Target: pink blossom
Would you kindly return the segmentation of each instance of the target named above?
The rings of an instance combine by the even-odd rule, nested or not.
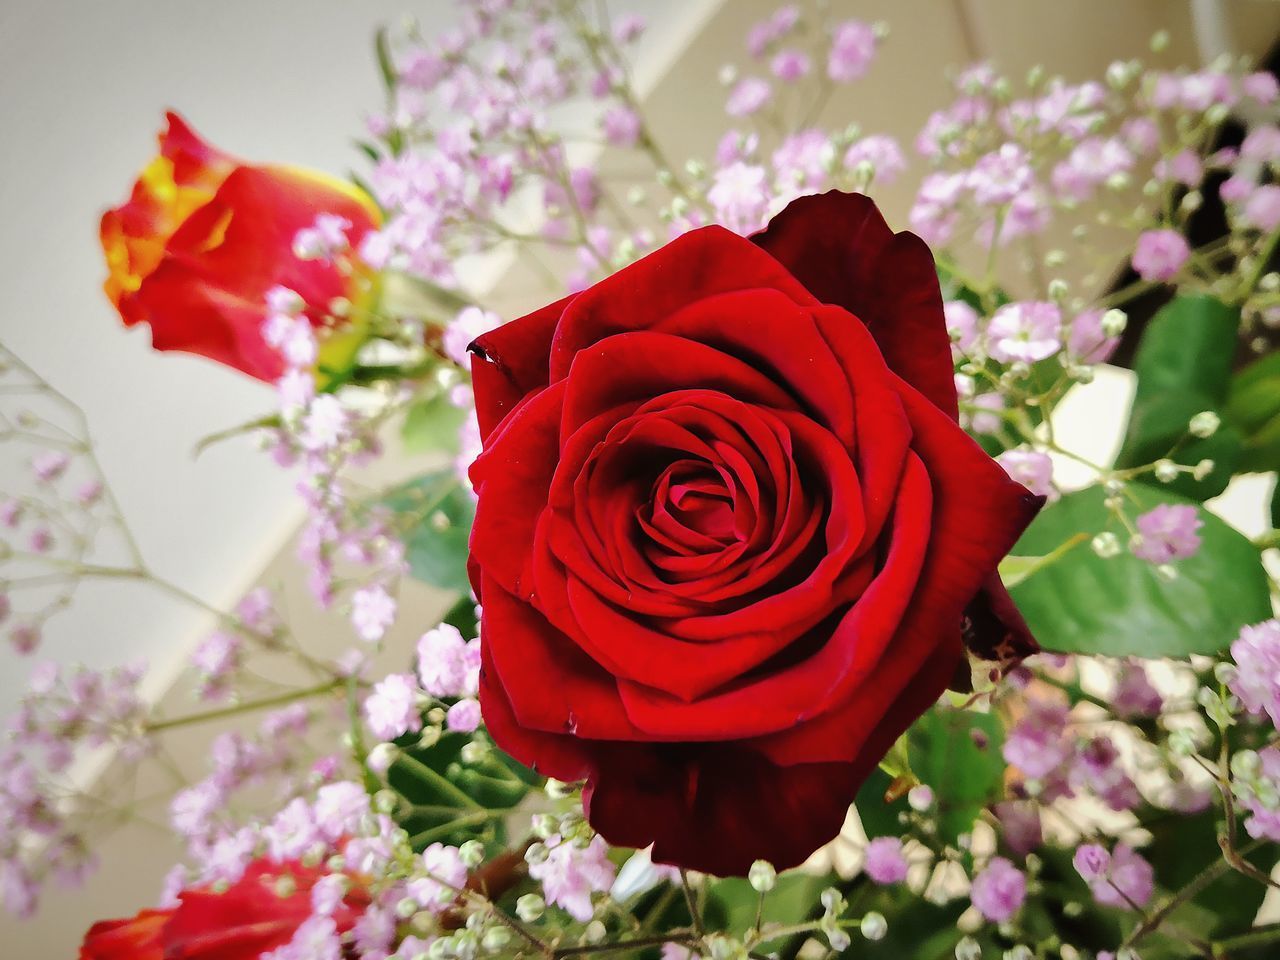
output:
[[[894,182],[907,165],[898,142],[888,135],[873,134],[857,140],[849,147],[844,156],[843,163],[846,169],[852,169],[863,163],[869,164],[874,172],[874,180],[887,184]]]
[[[1249,178],[1236,174],[1222,181],[1218,188],[1221,200],[1226,204],[1236,204],[1246,199],[1255,188],[1254,182]]]
[[[1131,910],[1133,903],[1142,908],[1148,903],[1154,890],[1154,874],[1152,866],[1128,845],[1121,843],[1116,846],[1110,856],[1109,869],[1088,884],[1096,902],[1102,905]]]
[[[1182,234],[1172,229],[1165,228],[1145,231],[1139,236],[1132,260],[1133,268],[1143,279],[1153,281],[1167,281],[1175,278],[1190,256],[1190,248]]]
[[[1160,142],[1160,133],[1159,126],[1149,117],[1136,117],[1125,121],[1121,128],[1121,134],[1133,151],[1140,155],[1149,155],[1156,151]]]
[[[1273,124],[1261,124],[1251,128],[1240,146],[1240,158],[1252,161],[1257,164],[1267,164],[1280,160],[1280,128]]]
[[[390,741],[410,731],[416,732],[423,727],[418,705],[418,689],[413,677],[407,674],[391,674],[378,683],[365,701],[364,712],[366,722],[371,732],[382,741]]]
[[[1056,499],[1057,491],[1053,483],[1053,461],[1046,453],[1023,450],[1010,450],[1002,453],[996,459],[1012,479],[1020,483],[1034,494]]]
[[[1242,784],[1237,780],[1235,791],[1241,803],[1249,815],[1244,824],[1246,831],[1254,838],[1280,842],[1280,807],[1274,800],[1280,793],[1280,750],[1271,745],[1257,752],[1260,766],[1255,778],[1261,783],[1242,789]],[[1259,796],[1258,786],[1262,786],[1268,796]]]
[[[957,359],[968,354],[977,340],[979,319],[977,311],[968,303],[962,300],[945,301],[943,306],[945,323],[952,345],[953,358]]]
[[[379,641],[396,618],[396,602],[382,585],[375,584],[358,589],[352,596],[351,622],[359,638],[370,643]]]
[[[1204,168],[1198,153],[1189,149],[1183,149],[1171,157],[1163,158],[1156,163],[1154,170],[1156,176],[1190,187],[1196,187],[1204,177]]]
[[[817,189],[826,181],[833,156],[833,148],[829,137],[821,130],[810,128],[791,135],[784,139],[771,157],[777,181],[784,192],[789,188]]]
[[[1275,76],[1269,72],[1259,71],[1242,77],[1240,83],[1243,94],[1261,104],[1268,105],[1274,102],[1280,94],[1280,87]]]
[[[789,4],[779,8],[769,17],[754,24],[748,32],[746,47],[751,56],[758,58],[762,56],[769,46],[792,30],[800,18],[800,12],[797,6]]]
[[[66,470],[70,463],[70,456],[60,451],[48,450],[35,455],[31,461],[31,469],[40,483],[50,483],[58,479]]]
[[[427,876],[411,880],[407,885],[408,894],[423,908],[435,912],[440,912],[454,902],[465,885],[467,878],[467,869],[457,848],[436,842],[428,846],[420,856]]]
[[[1190,505],[1174,504],[1161,504],[1137,517],[1135,523],[1138,533],[1130,547],[1135,556],[1154,564],[1162,564],[1192,556],[1200,549],[1201,539],[1197,532],[1203,524],[1195,507]]]
[[[1004,760],[1019,768],[1029,779],[1042,780],[1062,767],[1073,755],[1073,749],[1066,732],[1068,708],[1064,705],[1036,698],[1026,700],[1026,711],[1009,732],[1002,747]]]
[[[1111,866],[1111,858],[1109,852],[1099,844],[1082,844],[1076,850],[1073,857],[1073,865],[1082,878],[1089,884],[1106,878]]]
[[[1273,619],[1249,626],[1244,626],[1231,646],[1231,655],[1238,668],[1229,685],[1232,692],[1240,699],[1246,710],[1254,714],[1269,716],[1273,725],[1280,728],[1280,620]]]
[[[768,82],[760,78],[748,77],[740,81],[732,90],[727,101],[725,109],[728,115],[734,117],[748,116],[756,113],[766,105],[772,96],[772,88]]]
[[[773,75],[780,80],[787,83],[793,83],[808,75],[811,69],[811,62],[807,54],[797,49],[786,49],[778,52],[770,62],[770,70]]]
[[[613,32],[615,41],[621,45],[633,44],[642,35],[646,27],[645,17],[635,13],[627,13],[619,16],[615,23]]]
[[[1102,325],[1103,311],[1099,309],[1084,310],[1075,316],[1070,325],[1067,338],[1067,354],[1079,363],[1094,364],[1106,362],[1114,352],[1119,343],[1119,337],[1108,336]]]
[[[712,185],[707,193],[707,200],[711,204],[717,221],[737,233],[746,235],[759,229],[764,223],[770,197],[764,167],[740,162],[735,162],[716,171]]]
[[[872,839],[867,845],[863,868],[865,873],[877,884],[886,885],[901,883],[907,876],[908,864],[903,852],[901,839],[895,837],[884,836]]]
[[[78,486],[74,495],[77,502],[82,506],[88,507],[97,502],[105,491],[102,482],[96,479],[90,479]]]
[[[996,923],[1006,922],[1018,912],[1026,896],[1026,876],[1004,857],[993,857],[979,874],[973,878],[970,894],[971,902],[985,918]]]
[[[21,521],[23,512],[23,506],[17,499],[8,499],[0,503],[0,525],[12,529],[17,527]]]
[[[1280,226],[1280,186],[1273,184],[1264,184],[1253,190],[1246,200],[1240,215],[1242,222],[1265,233],[1270,233]]]
[[[417,645],[417,674],[423,690],[435,697],[457,697],[464,687],[466,671],[465,657],[466,643],[458,630],[450,624],[443,623],[421,636]]]
[[[988,351],[993,358],[1001,362],[1020,361],[1030,363],[1050,357],[1061,348],[1061,315],[1056,304],[1046,301],[1027,301],[1007,304],[999,308],[989,321],[986,332]]]
[[[464,369],[470,369],[470,358],[467,349],[472,341],[502,324],[502,319],[496,314],[476,306],[464,307],[446,326],[442,338],[442,345],[445,352],[455,363]]]
[[[474,732],[479,726],[481,721],[480,703],[475,699],[471,698],[464,698],[451,705],[446,714],[446,725],[449,730],[457,732],[468,733]]]
[[[1111,707],[1117,715],[1123,717],[1153,717],[1158,715],[1163,704],[1163,698],[1150,682],[1146,670],[1138,663],[1132,660],[1125,660],[1120,665],[1115,687],[1110,698]]]
[[[593,892],[609,890],[614,880],[616,870],[606,854],[608,849],[602,838],[596,836],[584,847],[562,840],[559,835],[553,835],[545,841],[547,856],[544,861],[529,864],[529,875],[542,883],[546,901],[559,905],[575,919],[584,923],[590,920],[595,912],[590,898]]]
[[[851,82],[860,78],[866,73],[875,54],[877,42],[875,32],[869,24],[858,20],[849,20],[836,25],[832,34],[832,43],[827,65],[827,75],[836,82]]]
[[[1120,811],[1135,808],[1142,799],[1135,785],[1121,765],[1118,751],[1109,738],[1098,737],[1090,741],[1079,750],[1069,778],[1072,786],[1078,789],[1088,789],[1113,810]]]
[[[601,125],[605,138],[612,146],[625,148],[633,146],[638,142],[641,130],[641,117],[632,109],[622,105],[616,105],[606,110],[601,119]]]
[[[1005,844],[1013,851],[1023,857],[1043,844],[1043,831],[1039,807],[1034,801],[1006,801],[995,805],[994,811],[999,821]]]

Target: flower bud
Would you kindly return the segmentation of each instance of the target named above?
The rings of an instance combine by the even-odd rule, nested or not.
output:
[[[864,915],[860,923],[860,932],[867,941],[879,941],[887,935],[887,922],[884,916],[880,913],[872,911]]]
[[[1103,332],[1109,337],[1117,337],[1123,333],[1127,325],[1127,316],[1124,311],[1114,308],[1106,311],[1100,321]]]
[[[499,925],[494,925],[484,932],[481,942],[485,950],[489,952],[499,952],[510,943],[511,933],[506,927]]]
[[[1198,481],[1203,480],[1214,470],[1215,462],[1211,459],[1206,458],[1198,462],[1193,469],[1192,474],[1193,478]]]
[[[748,878],[753,889],[760,893],[766,893],[775,888],[777,877],[774,867],[768,862],[764,860],[756,860],[749,869]]]
[[[907,799],[909,805],[914,811],[922,813],[927,811],[933,806],[935,798],[933,791],[928,785],[922,784],[912,788],[908,793]]]
[[[478,866],[484,861],[484,849],[483,845],[480,841],[472,839],[465,842],[459,847],[459,857],[468,868],[473,868]]]
[[[1104,559],[1115,557],[1121,552],[1120,543],[1115,534],[1109,531],[1104,531],[1093,538],[1091,545],[1096,555]]]
[[[1214,411],[1202,411],[1191,418],[1187,428],[1193,436],[1204,439],[1210,437],[1217,431],[1220,425],[1220,419]]]
[[[1161,459],[1155,463],[1153,472],[1158,481],[1165,483],[1173,482],[1177,477],[1179,473],[1177,464],[1168,459]]]
[[[971,936],[966,935],[957,944],[954,951],[955,960],[982,960],[982,952],[981,947],[977,941]]]
[[[532,893],[523,895],[518,899],[515,908],[517,916],[520,920],[526,923],[536,922],[542,915],[545,910],[545,902],[541,896]]]
[[[584,939],[590,944],[598,944],[602,942],[607,935],[607,930],[603,922],[599,920],[592,920],[587,926],[584,932]]]

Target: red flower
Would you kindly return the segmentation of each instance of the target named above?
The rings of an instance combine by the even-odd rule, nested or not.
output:
[[[144,910],[134,918],[98,922],[88,931],[80,951],[80,960],[257,960],[260,954],[288,943],[300,925],[311,915],[311,889],[323,873],[296,863],[276,864],[263,860],[252,863],[239,881],[222,893],[208,889],[192,889],[181,892],[178,906],[168,910]],[[339,934],[350,929],[368,904],[367,894],[356,886],[331,915]]]
[[[110,273],[104,289],[126,324],[150,323],[154,348],[201,354],[261,379],[275,379],[283,370],[277,350],[265,343],[261,334],[267,291],[277,284],[294,290],[307,302],[307,317],[318,328],[326,325],[331,302],[338,298],[359,299],[368,280],[347,274],[326,260],[299,260],[291,250],[296,232],[313,225],[319,214],[332,214],[350,221],[349,238],[353,246],[381,220],[373,201],[351,185],[316,172],[281,166],[244,164],[203,142],[176,113],[167,113],[168,129],[159,136],[160,152],[142,172],[127,202],[103,215],[99,234]],[[345,361],[359,343],[358,335],[328,337],[321,360]]]
[[[752,241],[715,226],[695,230],[606,280],[477,339],[473,375],[484,450],[470,471],[479,499],[471,545],[472,578],[483,603],[482,703],[489,732],[504,749],[553,778],[589,781],[585,802],[591,823],[612,844],[654,847],[655,860],[719,874],[743,873],[759,857],[782,869],[796,864],[837,833],[859,785],[905,728],[937,698],[963,662],[963,635],[979,648],[1034,646],[994,571],[1042,502],[1008,477],[959,427],[951,361],[932,256],[917,236],[891,233],[870,199],[835,192],[795,201]]]

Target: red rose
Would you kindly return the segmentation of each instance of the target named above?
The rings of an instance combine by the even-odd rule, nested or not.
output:
[[[243,877],[224,892],[194,888],[180,893],[178,906],[168,910],[147,910],[130,919],[101,921],[88,930],[80,951],[80,960],[256,960],[263,953],[287,945],[300,925],[312,915],[311,889],[323,873],[296,863],[277,864],[261,860],[250,865]],[[368,904],[367,894],[356,886],[330,916],[339,935],[350,929]]]
[[[963,661],[963,635],[979,649],[1033,645],[994,571],[1042,502],[1005,474],[958,426],[952,365],[933,259],[917,236],[891,233],[870,199],[834,193],[797,200],[751,241],[715,226],[696,230],[592,287],[478,338],[472,372],[484,450],[470,471],[479,498],[471,545],[472,577],[483,605],[482,706],[490,734],[509,753],[555,779],[589,781],[585,799],[591,824],[614,845],[654,846],[654,860],[719,874],[741,874],[759,857],[782,869],[796,864],[837,833],[859,785],[905,728],[936,700]]]
[[[154,348],[201,354],[261,379],[275,379],[283,371],[281,356],[262,339],[266,292],[276,284],[293,290],[306,301],[308,318],[316,328],[326,327],[330,304],[337,298],[360,299],[367,279],[346,273],[327,260],[299,260],[291,247],[298,231],[312,226],[319,214],[331,214],[349,221],[348,236],[353,247],[379,222],[380,214],[372,200],[351,185],[317,172],[282,166],[245,164],[203,142],[176,113],[167,113],[168,129],[159,136],[160,152],[142,172],[127,202],[103,215],[99,234],[110,273],[104,288],[126,324],[150,323]],[[322,363],[345,361],[359,343],[358,330],[347,336],[329,335],[322,344]]]

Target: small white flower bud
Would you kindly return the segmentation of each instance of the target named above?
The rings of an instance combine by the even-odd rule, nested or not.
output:
[[[481,943],[485,950],[489,952],[499,952],[511,942],[511,933],[506,927],[499,925],[494,925],[484,932]]]
[[[1104,559],[1117,556],[1122,550],[1118,539],[1115,534],[1109,531],[1104,531],[1093,538],[1091,545],[1096,555]]]
[[[516,913],[519,919],[526,923],[536,922],[542,915],[545,910],[545,902],[542,897],[536,894],[525,894],[518,898],[516,905]]]
[[[1205,479],[1214,470],[1215,462],[1211,459],[1206,458],[1198,462],[1193,469],[1192,474],[1195,480],[1199,481]]]
[[[478,866],[484,861],[484,848],[481,842],[475,839],[464,842],[458,849],[459,857],[468,868],[473,868]]]
[[[543,863],[549,858],[549,851],[546,845],[539,842],[535,842],[529,846],[525,853],[525,861],[531,865],[535,865]]]
[[[982,960],[982,952],[981,947],[977,941],[971,936],[966,935],[957,944],[955,948],[954,953],[956,960]]]
[[[1100,322],[1104,333],[1109,337],[1116,337],[1123,333],[1127,325],[1127,315],[1124,311],[1114,308],[1106,311],[1103,315]]]
[[[879,941],[886,936],[888,927],[885,917],[880,913],[872,911],[864,915],[860,923],[860,932],[867,941]]]
[[[1066,281],[1059,278],[1055,278],[1048,284],[1048,295],[1051,300],[1058,301],[1065,299],[1069,292],[1069,286]]]
[[[776,870],[770,863],[764,860],[756,860],[749,869],[748,878],[753,889],[760,893],[766,893],[775,888],[777,877]]]
[[[607,930],[603,922],[599,920],[592,920],[587,926],[584,932],[584,939],[591,944],[598,944],[602,942],[607,935]]]
[[[927,811],[933,806],[935,798],[933,790],[927,785],[921,784],[911,789],[907,795],[907,800],[910,807],[917,812],[923,813]]]
[[[1188,430],[1192,435],[1202,439],[1210,437],[1217,431],[1220,425],[1220,418],[1214,411],[1202,411],[1191,418],[1188,425]]]
[[[1168,459],[1161,459],[1154,464],[1153,472],[1158,481],[1165,483],[1170,483],[1178,477],[1179,471],[1177,464]]]

